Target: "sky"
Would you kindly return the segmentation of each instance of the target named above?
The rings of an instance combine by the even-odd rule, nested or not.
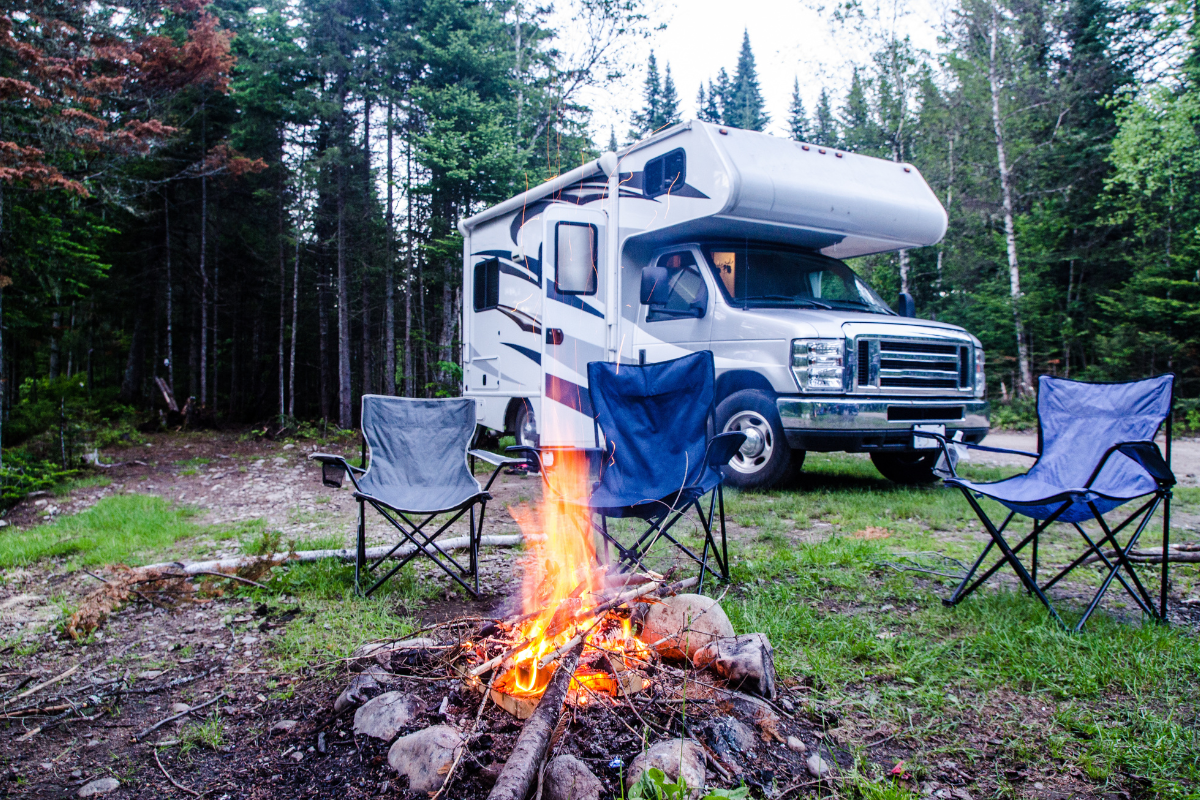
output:
[[[799,78],[802,99],[810,116],[823,85],[838,101],[848,85],[853,64],[867,61],[870,50],[862,33],[834,22],[832,10],[820,8],[817,0],[662,0],[652,21],[665,26],[645,40],[627,45],[626,78],[603,89],[590,91],[584,99],[594,110],[592,125],[593,138],[602,148],[609,141],[609,125],[615,126],[619,143],[625,144],[631,112],[639,106],[648,55],[653,49],[661,71],[669,64],[679,93],[683,119],[695,118],[697,87],[713,78],[722,66],[733,75],[744,31],[748,32],[757,64],[760,85],[771,120],[766,132],[783,135],[794,79]],[[943,0],[863,0],[862,4],[877,30],[894,26],[900,35],[909,35],[916,47],[936,51]]]

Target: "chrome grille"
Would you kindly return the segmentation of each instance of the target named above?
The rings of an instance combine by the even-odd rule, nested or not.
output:
[[[867,336],[859,336],[857,342],[857,385],[860,390],[885,391],[902,394],[957,394],[970,391],[973,372],[972,348],[958,342]]]

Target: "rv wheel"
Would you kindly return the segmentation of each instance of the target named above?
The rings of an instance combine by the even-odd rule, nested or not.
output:
[[[535,447],[539,446],[539,437],[536,426],[536,421],[532,407],[528,400],[522,400],[518,407],[515,419],[514,429],[514,437],[517,445]]]
[[[877,470],[887,478],[897,483],[912,485],[933,483],[937,478],[932,471],[938,459],[939,450],[932,453],[900,452],[892,453],[871,453],[871,459]]]
[[[764,391],[748,389],[732,394],[719,404],[716,410],[717,425],[723,432],[740,431],[747,435],[746,442],[732,458],[724,471],[728,483],[739,488],[767,488],[777,485],[789,471],[792,455],[775,403]]]

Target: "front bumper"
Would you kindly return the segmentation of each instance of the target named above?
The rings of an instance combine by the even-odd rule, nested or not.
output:
[[[945,424],[948,437],[961,430],[966,442],[979,443],[988,432],[988,402],[971,399],[872,398],[780,396],[776,401],[789,446],[801,450],[860,452],[913,450],[912,427],[918,424]]]

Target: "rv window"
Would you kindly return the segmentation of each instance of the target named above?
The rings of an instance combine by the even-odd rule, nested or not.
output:
[[[558,222],[555,227],[556,263],[556,289],[562,294],[595,294],[597,290],[597,227],[591,224],[570,222]]]
[[[643,170],[643,193],[645,197],[650,198],[669,193],[681,188],[686,179],[686,153],[681,147],[664,155],[648,161]]]
[[[666,303],[649,307],[647,313],[647,322],[688,317],[700,318],[704,316],[707,306],[707,289],[691,252],[686,251],[662,256],[658,261],[658,266],[667,269],[668,275],[669,294]]]
[[[499,262],[497,258],[493,258],[475,265],[474,272],[474,311],[482,311],[496,308],[499,304]]]

